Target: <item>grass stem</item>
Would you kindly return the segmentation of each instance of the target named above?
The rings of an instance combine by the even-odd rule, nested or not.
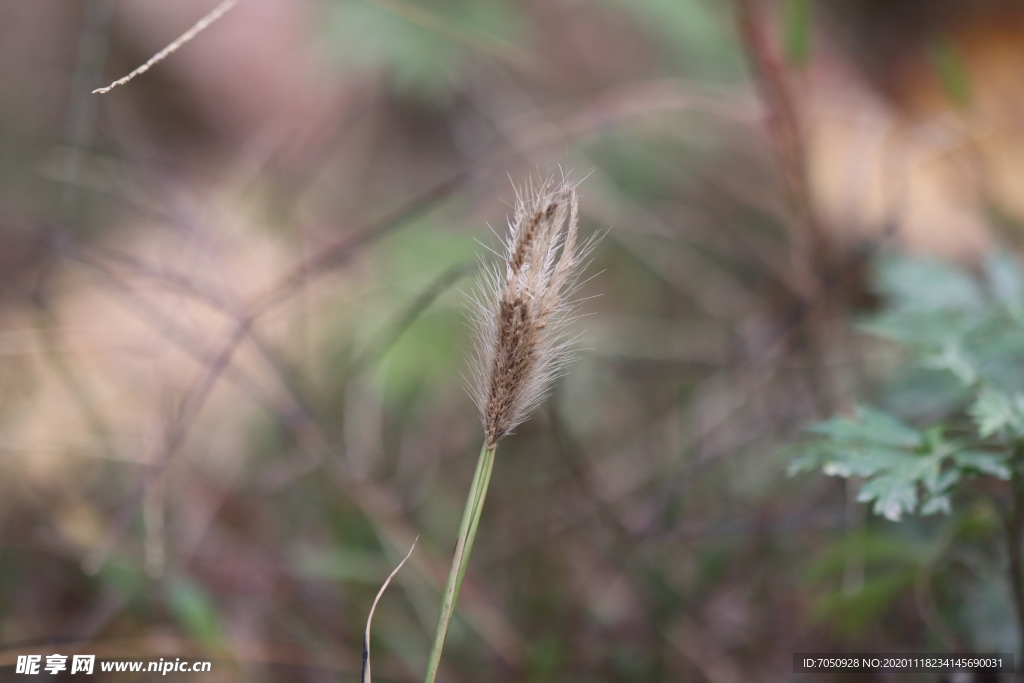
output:
[[[443,596],[442,608],[438,619],[434,641],[430,653],[424,683],[434,683],[439,666],[441,654],[464,577],[481,515],[493,467],[496,446],[489,446],[485,443],[481,450],[460,526],[459,535],[448,579]]]

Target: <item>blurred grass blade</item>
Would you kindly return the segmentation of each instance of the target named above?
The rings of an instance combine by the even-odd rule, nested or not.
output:
[[[436,12],[426,9],[420,5],[402,0],[365,0],[369,4],[462,46],[490,56],[528,76],[543,83],[547,77],[547,70],[542,62],[531,52],[509,41],[451,20]]]
[[[929,52],[932,65],[944,91],[953,103],[959,107],[965,107],[970,104],[972,96],[969,71],[960,51],[954,43],[948,37],[940,36],[933,40]]]
[[[361,683],[371,683],[370,646],[370,637],[373,614],[380,599],[391,581],[397,574],[411,556],[419,537],[417,536],[407,554],[395,568],[387,578],[378,592],[372,604],[368,616],[364,636],[362,658],[362,666]]]
[[[810,53],[812,41],[812,27],[813,21],[812,0],[788,0],[785,9],[783,42],[787,59],[792,65],[801,66],[807,63]]]
[[[185,632],[211,651],[221,651],[225,646],[226,640],[224,627],[216,601],[201,585],[187,578],[177,578],[168,582],[166,596],[168,608]]]
[[[488,447],[486,442],[481,450],[460,527],[460,531],[448,579],[443,596],[441,612],[438,619],[434,641],[430,653],[424,683],[434,683],[439,666],[441,653],[464,577],[478,526],[492,471],[496,446]]]

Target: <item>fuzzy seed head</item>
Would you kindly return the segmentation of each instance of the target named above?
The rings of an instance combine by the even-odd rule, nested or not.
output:
[[[493,446],[527,418],[547,395],[552,382],[572,358],[571,350],[575,339],[567,337],[566,328],[576,307],[573,296],[578,287],[584,260],[594,245],[594,239],[578,242],[578,200],[575,182],[551,177],[535,185],[532,180],[518,190],[514,213],[504,244],[503,262],[484,268],[472,315],[476,337],[472,357],[471,393],[480,412],[488,447]]]

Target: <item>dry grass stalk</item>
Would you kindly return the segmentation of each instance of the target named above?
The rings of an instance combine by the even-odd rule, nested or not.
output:
[[[579,285],[583,261],[594,245],[594,239],[578,242],[578,199],[575,183],[564,178],[560,181],[550,177],[537,186],[531,181],[517,195],[515,211],[505,243],[504,269],[499,265],[485,270],[480,294],[475,299],[473,320],[477,335],[473,355],[471,392],[484,422],[487,447],[492,447],[518,425],[523,422],[545,397],[552,382],[571,359],[571,348],[575,339],[565,335],[566,325],[572,318],[576,303],[572,298]]]
[[[575,183],[565,178],[548,178],[536,186],[531,180],[518,194],[501,264],[483,270],[482,286],[474,302],[473,319],[477,334],[473,355],[471,392],[479,408],[486,433],[468,496],[423,683],[435,682],[442,652],[481,517],[493,467],[497,443],[523,421],[545,397],[551,384],[571,358],[571,348],[575,340],[564,333],[576,307],[573,295],[581,283],[579,279],[585,257],[595,244],[595,239],[578,242],[578,199]]]
[[[382,596],[392,580],[401,569],[411,556],[419,537],[417,536],[405,557],[401,561],[394,569],[384,582],[371,605],[364,632],[362,659],[362,664],[361,683],[372,683],[372,677],[370,655],[370,641],[372,621],[376,607]]]
[[[229,11],[237,4],[239,0],[224,0],[208,14],[201,19],[187,31],[140,66],[124,77],[115,81],[108,86],[93,90],[91,94],[104,94],[116,87],[127,83],[148,70],[187,43]]]

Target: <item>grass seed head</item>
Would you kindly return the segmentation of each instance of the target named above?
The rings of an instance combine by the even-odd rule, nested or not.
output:
[[[574,340],[566,335],[566,325],[573,317],[577,302],[573,299],[586,256],[594,246],[594,240],[578,241],[578,199],[575,182],[550,177],[538,183],[532,180],[518,190],[514,213],[504,245],[503,261],[484,269],[474,308],[473,319],[476,337],[473,353],[471,392],[481,414],[488,447],[493,446],[527,418],[547,395],[552,382],[571,359]]]

